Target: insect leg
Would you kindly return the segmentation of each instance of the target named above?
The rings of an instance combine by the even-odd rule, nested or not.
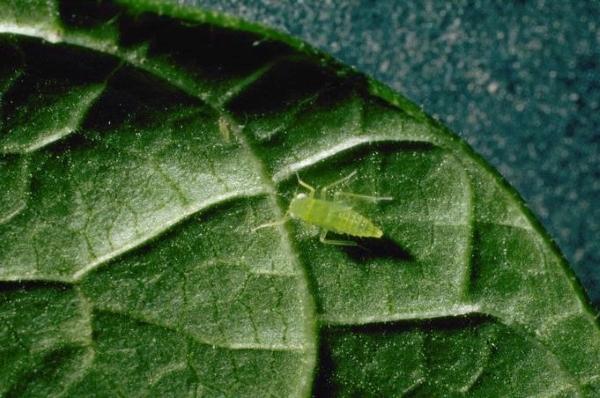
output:
[[[300,178],[297,172],[296,174],[299,185],[309,190],[310,192],[310,196],[313,197],[316,190],[316,189],[300,179]]]
[[[323,229],[320,234],[319,239],[321,243],[325,244],[341,246],[358,246],[357,242],[352,241],[340,240],[332,240],[326,239],[326,236],[328,232],[328,230]]]
[[[357,174],[357,170],[355,170],[346,176],[323,187],[321,190],[322,196],[325,197],[328,190],[337,185],[343,184],[344,183],[352,178]]]
[[[389,201],[393,200],[393,197],[381,197],[373,196],[358,194],[347,192],[340,191],[335,193],[334,198],[337,199],[342,196],[360,199],[373,202],[384,201]]]
[[[262,224],[252,229],[252,232],[255,232],[260,229],[276,226],[281,225],[288,221],[289,217],[287,213],[286,213],[282,219],[275,221]]]

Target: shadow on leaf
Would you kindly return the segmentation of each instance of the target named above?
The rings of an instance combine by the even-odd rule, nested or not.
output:
[[[414,261],[415,257],[407,250],[391,239],[384,236],[381,238],[363,238],[355,240],[359,246],[344,247],[344,250],[350,258],[358,262],[364,262],[378,258],[394,259],[399,261],[408,262]]]

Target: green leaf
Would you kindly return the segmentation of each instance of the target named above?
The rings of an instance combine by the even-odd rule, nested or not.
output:
[[[11,0],[0,3],[0,251],[0,396],[403,396],[597,396],[600,392],[600,332],[594,311],[559,252],[510,187],[465,144],[407,100],[294,39],[242,21],[165,1],[72,2]],[[357,170],[357,176],[343,189],[367,195],[394,196],[394,201],[352,205],[384,230],[383,239],[361,239],[355,248],[321,245],[316,228],[300,221],[254,231],[257,225],[281,218],[298,187],[296,173],[312,185],[322,186]]]

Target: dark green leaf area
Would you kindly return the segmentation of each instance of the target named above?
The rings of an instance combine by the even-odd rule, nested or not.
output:
[[[528,231],[514,226],[478,223],[474,242],[473,265],[473,275],[471,288],[474,298],[485,308],[492,313],[501,314],[504,318],[534,325],[539,323],[544,318],[566,317],[579,311],[577,300],[566,299],[565,293],[570,287],[555,267],[555,260],[550,257],[546,248],[541,245],[537,238]],[[545,301],[537,302],[523,299],[531,290],[544,292]]]
[[[391,201],[382,201],[376,204],[358,200],[337,199],[370,219],[384,231],[384,238],[359,240],[359,247],[343,248],[321,244],[318,239],[318,231],[309,225],[297,221],[294,235],[298,241],[301,255],[316,283],[318,303],[322,318],[328,322],[347,324],[390,321],[394,319],[418,317],[428,313],[440,315],[460,311],[469,281],[470,234],[470,189],[467,175],[461,165],[450,153],[428,144],[396,143],[389,142],[356,149],[338,156],[326,164],[317,166],[302,174],[301,178],[318,186],[323,186],[357,169],[358,175],[342,187],[334,189],[365,195],[392,197]],[[331,234],[329,239],[349,239]]]
[[[150,239],[185,217],[225,198],[257,193],[262,190],[255,172],[250,168],[253,162],[248,153],[235,142],[226,143],[218,129],[219,116],[205,107],[143,76],[126,69],[115,73],[112,85],[104,90],[103,95],[86,111],[87,117],[78,131],[47,151],[37,151],[32,159],[31,190],[25,208],[8,223],[0,226],[0,240],[4,242],[0,257],[3,265],[0,274],[11,279],[39,277],[64,280],[81,274],[131,246]],[[12,162],[9,173],[17,174],[18,162]],[[55,124],[43,131],[48,136],[53,136]],[[71,108],[64,117],[71,118]]]
[[[89,51],[83,51],[69,47],[49,48],[34,40],[24,40],[20,44],[18,53],[14,49],[14,45],[0,42],[0,52],[14,51],[11,58],[19,61],[13,70],[4,72],[5,87],[2,94],[3,103],[2,110],[2,132],[0,140],[0,153],[9,153],[26,154],[71,134],[79,127],[91,105],[103,91],[106,79],[117,66],[117,61]],[[76,58],[79,62],[64,62]],[[0,69],[0,82],[3,73]]]
[[[292,364],[296,358],[286,352],[272,351],[238,350],[233,356],[230,349],[198,343],[195,339],[150,323],[137,321],[130,318],[100,311],[95,315],[93,327],[98,331],[94,336],[96,353],[93,367],[80,382],[70,390],[71,396],[90,395],[91,386],[102,396],[182,396],[256,396],[269,395],[269,390],[282,392],[286,395],[292,394],[295,386],[287,381],[297,378],[296,369]]]
[[[249,201],[222,209],[215,209],[207,216],[191,219],[162,239],[89,275],[80,287],[96,308],[128,316],[190,335],[203,344],[233,348],[303,350],[304,323],[294,315],[302,311],[302,296],[297,274],[289,260],[284,244],[267,240],[248,232],[256,217],[256,212],[269,207],[259,201]],[[270,242],[269,255],[256,247]],[[232,226],[227,220],[241,220],[240,226]]]
[[[577,396],[580,392],[572,385],[571,376],[562,366],[560,359],[548,351],[538,342],[493,319],[473,317],[448,319],[420,324],[377,325],[360,328],[327,330],[322,350],[323,366],[331,370],[322,374],[318,389],[318,396],[410,396],[419,397],[442,396],[478,396],[493,397],[542,395],[555,396]],[[347,361],[352,357],[355,362]]]
[[[0,159],[0,178],[3,188],[0,192],[0,224],[8,221],[26,207],[29,180],[28,175],[28,161],[18,156],[6,156]]]
[[[2,325],[2,341],[10,343],[1,351],[10,361],[4,362],[2,385],[13,394],[51,395],[61,391],[73,396],[87,395],[96,388],[103,395],[144,396],[167,391],[174,395],[202,394],[236,396],[254,396],[285,391],[285,395],[294,395],[299,386],[289,380],[303,380],[308,345],[303,313],[306,304],[302,282],[289,261],[284,247],[268,242],[273,248],[272,257],[251,248],[261,242],[260,238],[248,233],[249,225],[241,224],[236,230],[226,221],[231,219],[246,220],[254,224],[257,212],[270,210],[268,204],[259,199],[228,205],[203,217],[191,219],[168,234],[166,238],[91,272],[77,287],[27,284],[20,288],[13,284],[5,285],[0,305]],[[230,239],[239,243],[232,247]]]
[[[92,336],[88,314],[76,291],[68,286],[59,284],[42,283],[9,284],[1,283],[0,288],[0,352],[0,396],[50,396],[66,390],[68,386],[82,377],[93,357]]]
[[[267,169],[277,182],[293,176],[293,172],[308,167],[342,152],[370,143],[400,141],[433,144],[443,143],[448,137],[438,135],[405,111],[391,106],[366,93],[363,80],[336,74],[329,69],[320,68],[312,62],[294,59],[286,59],[274,65],[251,86],[227,104],[230,111],[242,122],[256,151],[260,154]]]
[[[497,316],[520,333],[529,334],[558,357],[565,371],[572,375],[571,381],[582,391],[599,385],[596,375],[600,356],[600,333],[594,325],[594,321],[581,312],[581,304],[576,300],[570,299],[566,292],[572,288],[557,267],[557,259],[549,253],[547,247],[540,244],[538,238],[529,232],[519,228],[498,225],[478,224],[474,248],[472,295],[481,305],[480,311]],[[530,291],[536,291],[543,295],[544,300],[533,300]]]

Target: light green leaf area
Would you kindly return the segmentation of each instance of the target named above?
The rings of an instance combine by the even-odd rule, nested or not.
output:
[[[366,396],[491,396],[592,397],[600,395],[600,333],[596,316],[561,255],[509,186],[460,140],[403,98],[291,38],[245,22],[164,1],[77,2],[11,0],[0,4],[0,241],[0,396],[180,396]],[[347,203],[385,231],[382,239],[357,239],[358,247],[322,245],[317,227],[295,220],[276,227],[253,230],[256,226],[282,218],[299,187],[296,176],[319,188],[356,171],[356,176],[339,189],[360,194],[393,197],[393,201]]]

